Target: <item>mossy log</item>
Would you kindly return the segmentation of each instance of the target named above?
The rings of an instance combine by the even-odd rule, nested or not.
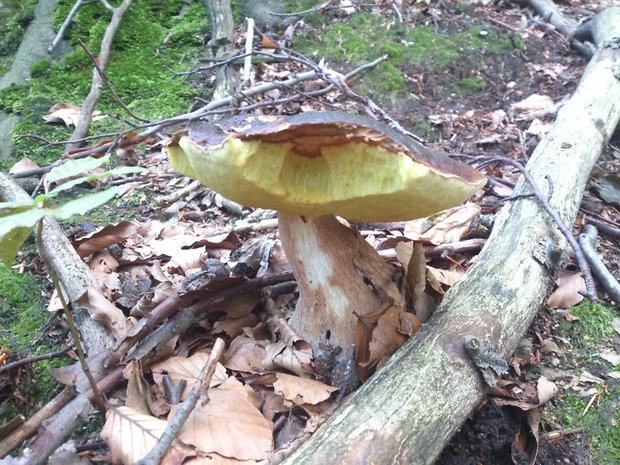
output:
[[[58,278],[64,290],[69,303],[75,311],[75,317],[86,351],[90,354],[96,354],[111,348],[115,345],[115,340],[110,329],[110,325],[115,325],[118,335],[124,330],[125,319],[122,313],[106,300],[99,290],[95,280],[88,267],[77,253],[67,238],[62,228],[53,217],[45,217],[42,221],[42,248],[39,252]],[[32,198],[8,177],[0,172],[0,201],[32,202]],[[93,315],[99,319],[106,318],[106,325],[94,319]],[[101,312],[101,303],[105,303],[106,312]]]
[[[481,376],[464,352],[463,343],[465,335],[475,335],[498,348],[499,352],[507,356],[514,350],[543,302],[552,282],[556,263],[554,250],[565,247],[566,241],[548,215],[535,198],[521,198],[507,203],[497,215],[492,233],[476,262],[461,281],[448,292],[439,308],[419,333],[395,354],[387,364],[345,402],[341,408],[301,447],[286,460],[286,464],[304,465],[389,464],[393,463],[432,464],[450,439],[484,396],[486,390]],[[567,225],[574,221],[589,174],[620,119],[620,8],[610,8],[592,22],[598,49],[585,71],[579,86],[570,100],[560,111],[552,129],[538,146],[527,165],[527,169],[543,192],[549,185],[545,177],[549,176],[553,185],[550,202]],[[516,195],[530,193],[529,185],[521,178],[514,191]]]

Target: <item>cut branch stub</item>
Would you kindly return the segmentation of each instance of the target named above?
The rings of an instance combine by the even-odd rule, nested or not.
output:
[[[290,324],[316,349],[321,343],[342,348],[346,358],[351,356],[357,318],[371,312],[384,302],[391,300],[402,306],[400,293],[391,279],[391,269],[356,232],[342,225],[333,215],[339,215],[355,221],[396,221],[423,217],[456,205],[468,198],[485,184],[485,177],[467,165],[425,147],[386,126],[365,118],[337,112],[313,112],[287,117],[246,116],[234,118],[213,124],[200,122],[188,131],[176,134],[167,148],[174,169],[201,182],[226,197],[245,205],[279,210],[281,240],[299,284],[300,298]]]

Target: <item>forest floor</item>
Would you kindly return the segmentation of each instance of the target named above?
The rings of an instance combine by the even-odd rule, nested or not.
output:
[[[330,7],[262,26],[274,40],[290,41],[290,48],[317,62],[322,59],[334,70],[343,73],[385,55],[389,58],[357,79],[351,89],[376,102],[385,112],[432,147],[472,162],[499,154],[525,161],[551,126],[558,109],[573,92],[587,63],[554,28],[525,8],[505,2],[487,6],[448,1],[430,5],[423,2],[404,3],[397,14],[389,5]],[[580,301],[578,269],[570,255],[567,268],[558,275],[558,285],[510,360],[511,371],[505,378],[511,389],[528,395],[543,378],[558,387],[555,396],[539,409],[540,430],[535,441],[529,436],[528,415],[518,406],[504,405],[491,393],[445,449],[437,465],[583,464],[620,465],[620,317],[614,304],[604,299],[599,304]],[[123,196],[67,226],[67,235],[78,244],[89,242],[83,236],[93,233],[104,243],[109,235],[124,239],[85,257],[108,299],[133,318],[142,317],[136,310],[148,295],[177,285],[208,258],[222,260],[253,278],[263,266],[261,254],[271,254],[270,264],[261,273],[274,273],[285,269],[275,229],[235,231],[271,216],[233,206],[202,187],[166,204],[161,200],[191,182],[171,171],[158,143],[150,141],[122,154],[118,162],[146,167],[146,173],[125,180]],[[188,79],[171,73],[198,68],[209,26],[201,2],[195,2],[184,20],[140,3],[120,33],[117,54],[127,59],[110,67],[109,78],[132,108],[152,120],[177,114],[210,98],[212,73],[193,73]],[[82,103],[91,77],[88,57],[71,54],[61,62],[43,61],[32,66],[27,83],[0,91],[0,110],[20,116],[12,156],[0,160],[0,168],[7,170],[25,155],[41,165],[54,161],[60,154],[23,135],[35,133],[52,140],[66,140],[71,129],[45,124],[41,118],[55,102]],[[13,360],[58,349],[68,332],[58,313],[42,314],[50,302],[51,288],[44,277],[40,288],[31,275],[46,276],[30,245],[18,256],[21,268],[0,267],[0,324],[0,343]],[[269,320],[291,306],[295,294],[287,293],[277,297],[240,302],[234,318],[226,308],[178,338],[173,353],[186,356],[224,333],[228,343],[270,332]],[[601,157],[591,177],[574,230],[577,234],[590,216],[620,228],[618,168],[620,164],[620,138],[617,134]],[[0,377],[0,426],[20,412],[32,413],[55,393],[50,369],[64,363],[55,360]],[[319,99],[304,98],[273,105],[269,101],[286,95],[283,90],[256,99],[263,114],[284,114],[336,108],[354,112],[364,112],[364,102],[335,92]],[[487,174],[502,182],[488,185],[475,200],[482,215],[493,215],[506,200],[519,173],[500,166]],[[101,35],[97,5],[90,4],[78,18],[68,41],[81,39],[94,49]],[[407,224],[354,225],[388,255],[392,238],[407,235]],[[304,68],[302,62],[268,63],[255,64],[255,81],[280,80]],[[601,232],[597,249],[612,274],[620,279],[620,245],[618,239]],[[577,21],[615,3],[576,1],[561,5],[564,14]],[[476,258],[471,252],[433,259],[427,264],[459,274]],[[276,435],[276,445],[285,446],[303,427],[290,431],[282,426],[286,410],[281,405],[268,414],[281,428]],[[236,374],[249,372],[239,353],[228,352],[226,368]],[[243,12],[235,2],[236,47],[242,48],[244,39]],[[284,12],[295,12],[314,7],[318,2],[294,1],[284,3]],[[94,415],[85,440],[95,441],[102,427]],[[105,114],[118,111],[113,99],[105,96],[99,107]],[[138,77],[130,57],[154,65]],[[458,240],[487,235],[483,228],[459,233]],[[59,24],[72,2],[61,1],[55,24]],[[150,39],[163,44],[154,56],[146,55],[156,47],[137,41]],[[208,250],[192,248],[199,238],[209,238]],[[91,132],[111,132],[106,123],[97,122]],[[159,35],[141,33],[157,22]],[[316,89],[317,81],[305,84],[304,92]],[[299,416],[307,420],[315,413],[310,409]],[[274,389],[258,384],[254,388],[272,393]],[[160,381],[148,378],[155,391]],[[170,12],[182,2],[169,2]],[[407,265],[391,259],[398,269]],[[159,99],[162,87],[170,92]],[[163,415],[161,404],[154,409]]]

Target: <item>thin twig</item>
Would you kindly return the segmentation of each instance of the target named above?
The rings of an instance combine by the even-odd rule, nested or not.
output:
[[[83,0],[77,0],[65,19],[60,29],[53,40],[50,46],[48,47],[47,51],[50,55],[56,46],[62,39],[67,29],[71,23],[76,13],[83,3]]]
[[[206,393],[216,368],[217,364],[222,357],[224,349],[224,343],[222,339],[218,338],[215,342],[210,354],[208,361],[198,376],[196,384],[189,394],[185,399],[171,421],[170,421],[156,445],[141,459],[134,465],[155,465],[159,464],[180,430],[196,405],[200,397]]]
[[[78,39],[78,43],[82,48],[86,52],[90,59],[92,64],[98,73],[100,77],[102,82],[106,85],[112,96],[119,106],[121,106],[130,116],[139,121],[144,122],[152,122],[149,120],[141,117],[137,115],[131,110],[128,107],[119,96],[110,82],[108,77],[106,73],[102,70],[97,59],[82,40]]]
[[[590,224],[586,224],[583,232],[579,236],[579,243],[587,260],[591,267],[592,272],[607,292],[610,298],[617,303],[620,303],[620,285],[607,268],[596,252],[595,245],[598,233],[596,227]]]
[[[79,118],[73,133],[70,138],[71,142],[66,148],[67,152],[79,146],[74,141],[82,138],[86,136],[92,120],[92,116],[96,105],[102,93],[102,83],[103,79],[96,68],[93,72],[90,91],[81,106]],[[110,55],[112,43],[124,14],[131,5],[132,0],[124,0],[119,7],[112,9],[113,13],[102,40],[98,58],[98,65],[101,70],[105,69]],[[106,1],[100,0],[102,4],[109,6]]]
[[[578,266],[583,275],[586,288],[586,296],[592,301],[597,301],[596,287],[591,272],[590,268],[579,243],[570,230],[564,223],[559,214],[550,204],[548,197],[543,194],[538,187],[535,180],[520,162],[506,157],[497,156],[487,160],[481,164],[481,166],[497,162],[508,164],[516,168],[523,176],[530,186],[533,194],[547,213],[555,223],[570,245],[574,252]]]
[[[0,366],[0,374],[7,372],[14,369],[25,365],[29,365],[37,362],[51,359],[60,357],[65,355],[72,349],[66,348],[57,351],[46,354],[30,356],[5,365]]]

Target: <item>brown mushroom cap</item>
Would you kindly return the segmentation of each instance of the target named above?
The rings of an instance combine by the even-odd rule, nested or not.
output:
[[[215,124],[201,122],[190,129],[189,133],[176,134],[167,148],[172,167],[178,172],[198,180],[227,198],[246,205],[312,216],[334,214],[356,221],[396,221],[423,217],[459,204],[483,187],[486,181],[484,176],[469,166],[425,147],[386,126],[365,118],[338,112],[311,112],[292,116],[265,117],[247,116],[221,121]]]

